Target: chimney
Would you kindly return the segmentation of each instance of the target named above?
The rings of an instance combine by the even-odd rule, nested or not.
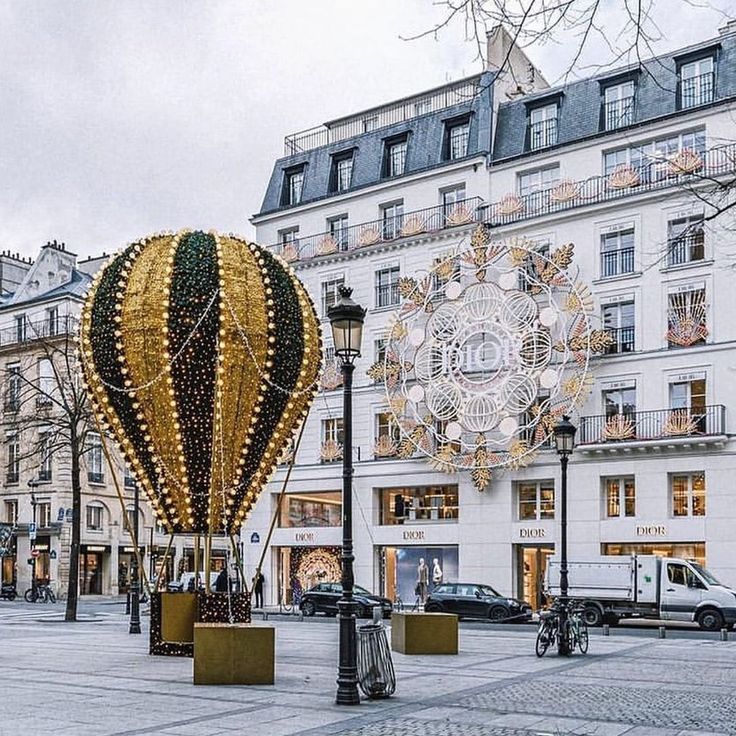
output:
[[[721,36],[724,36],[736,33],[736,19],[731,19],[733,20],[728,21],[725,25],[718,29]]]

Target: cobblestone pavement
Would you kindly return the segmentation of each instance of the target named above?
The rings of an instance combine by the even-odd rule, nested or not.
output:
[[[0,665],[4,677],[0,700],[0,736],[55,734],[66,736],[142,736],[147,733],[174,736],[219,736],[241,734],[327,736],[666,736],[736,735],[736,641],[679,640],[633,637],[618,631],[606,638],[594,633],[588,656],[535,658],[533,651],[534,632],[526,627],[461,630],[461,653],[457,656],[410,657],[394,654],[398,683],[396,696],[387,701],[365,701],[357,708],[334,706],[337,628],[334,621],[277,621],[277,681],[274,687],[194,687],[191,683],[192,660],[147,656],[147,636],[130,637],[123,616],[112,614],[74,624],[4,615],[0,606]]]

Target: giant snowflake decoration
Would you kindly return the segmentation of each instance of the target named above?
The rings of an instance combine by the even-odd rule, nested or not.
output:
[[[493,243],[486,229],[480,226],[473,234],[470,245],[437,264],[422,278],[403,278],[398,286],[403,300],[389,331],[385,359],[369,368],[369,375],[384,382],[388,406],[404,436],[397,449],[401,458],[423,453],[435,468],[447,472],[468,469],[478,490],[487,487],[493,469],[522,467],[532,461],[539,447],[547,441],[557,421],[583,402],[591,387],[590,353],[602,351],[611,343],[607,333],[591,328],[589,316],[593,306],[590,291],[570,271],[575,247],[567,243],[546,256],[525,238]]]

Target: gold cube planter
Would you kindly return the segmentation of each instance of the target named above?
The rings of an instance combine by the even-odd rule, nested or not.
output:
[[[455,614],[433,613],[405,613],[393,612],[391,619],[391,646],[393,651],[408,655],[431,654],[458,654],[458,618]]]
[[[194,648],[193,681],[194,685],[272,685],[275,680],[275,629],[271,626],[248,624],[211,623],[194,623]]]

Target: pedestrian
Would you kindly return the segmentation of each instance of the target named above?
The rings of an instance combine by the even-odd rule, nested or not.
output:
[[[263,609],[263,587],[265,582],[265,578],[261,571],[258,569],[254,582],[255,604],[255,608],[259,609]]]
[[[215,586],[215,592],[229,592],[229,587],[228,572],[226,567],[223,567],[216,579]]]

